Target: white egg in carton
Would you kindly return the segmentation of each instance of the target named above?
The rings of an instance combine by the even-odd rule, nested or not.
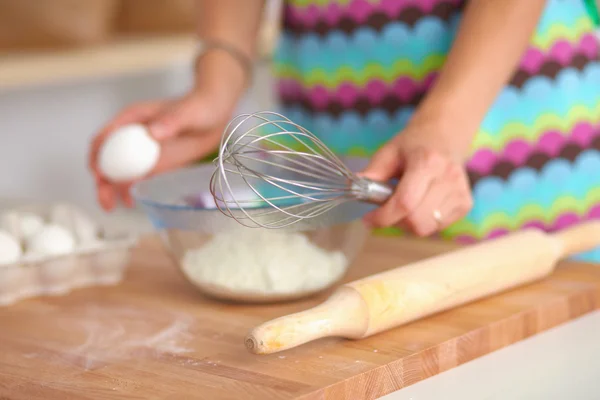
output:
[[[0,306],[8,305],[25,298],[42,295],[63,295],[76,288],[99,285],[114,285],[121,281],[130,258],[130,250],[137,240],[131,235],[107,235],[96,222],[80,209],[69,204],[60,203],[47,205],[26,205],[6,207],[0,211]]]

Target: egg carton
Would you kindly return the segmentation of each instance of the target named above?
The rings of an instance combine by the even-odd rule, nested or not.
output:
[[[131,250],[138,240],[134,235],[123,233],[107,233],[96,223],[97,233],[96,239],[83,244],[78,244],[73,251],[66,254],[56,255],[29,255],[26,251],[19,261],[11,264],[0,265],[0,306],[10,305],[22,299],[45,295],[57,296],[66,294],[75,289],[85,287],[115,285],[121,282],[130,260]],[[29,204],[6,207],[6,204],[0,205],[1,213],[10,212],[28,212],[38,215],[47,223],[50,219],[51,210],[59,204]],[[73,207],[74,212],[82,212]],[[66,206],[65,202],[59,205]]]

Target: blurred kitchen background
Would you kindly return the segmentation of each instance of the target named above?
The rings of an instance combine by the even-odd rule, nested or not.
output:
[[[86,208],[115,229],[125,227],[145,230],[150,228],[144,216],[135,210],[121,210],[106,216],[96,204],[94,186],[87,167],[88,144],[98,129],[121,109],[134,101],[178,95],[188,88],[192,79],[190,63],[199,48],[194,34],[197,11],[192,0],[0,0],[0,197],[42,201],[69,201]],[[240,111],[271,109],[272,97],[268,61],[277,37],[280,4],[279,0],[268,0],[260,36],[260,59],[253,86],[239,105]]]
[[[87,167],[87,152],[90,139],[104,123],[123,107],[137,100],[178,95],[191,84],[190,63],[199,45],[194,35],[196,14],[193,0],[0,0],[0,196],[45,201],[63,200],[78,203],[117,229],[123,224],[144,230],[150,227],[141,214],[133,210],[121,210],[109,215],[103,214],[96,203],[92,180]],[[278,32],[280,0],[268,0],[260,36],[260,59],[253,86],[239,105],[239,112],[272,108],[273,101],[268,63]]]

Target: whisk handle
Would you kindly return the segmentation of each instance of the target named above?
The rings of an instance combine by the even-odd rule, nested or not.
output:
[[[387,183],[376,181],[366,178],[361,178],[353,184],[354,191],[358,200],[378,205],[382,204],[389,199],[389,197],[393,194],[394,186]]]

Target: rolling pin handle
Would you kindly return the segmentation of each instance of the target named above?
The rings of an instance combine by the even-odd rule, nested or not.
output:
[[[593,220],[591,221],[584,222],[554,233],[552,236],[556,238],[561,244],[561,258],[566,258],[582,252],[594,249],[596,247],[600,246],[600,220]]]
[[[341,287],[325,302],[313,308],[297,313],[278,318],[267,322],[253,329],[245,339],[245,345],[248,351],[255,354],[269,354],[283,351],[320,338],[331,337],[359,338],[366,333],[368,326],[368,314],[366,306],[359,293],[353,289],[345,287]]]

